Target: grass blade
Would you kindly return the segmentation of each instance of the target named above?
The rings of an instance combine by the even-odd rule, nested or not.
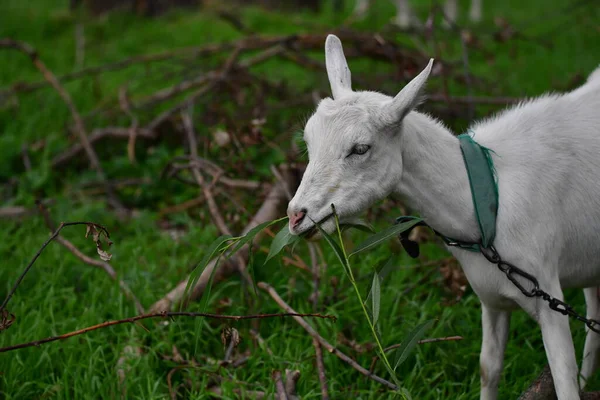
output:
[[[205,255],[197,266],[193,270],[190,274],[190,280],[189,278],[185,289],[183,298],[185,299],[187,296],[191,287],[193,287],[201,275],[205,268],[208,263],[214,258],[215,254],[223,250],[222,246],[226,243],[230,241],[236,239],[229,235],[222,235],[210,244],[207,251]],[[181,304],[183,305],[183,301]]]
[[[406,336],[401,344],[401,346],[397,348],[396,353],[394,364],[394,370],[407,359],[419,340],[421,339],[427,329],[428,330],[433,324],[435,320],[429,320],[419,325],[410,332]]]
[[[422,219],[416,219],[398,224],[392,226],[369,237],[355,248],[353,252],[349,254],[349,258],[350,257],[360,252],[370,249],[403,232],[422,222]]]
[[[318,229],[327,242],[334,251],[334,252],[344,268],[345,268],[346,272],[350,272],[349,275],[350,278],[353,282],[353,276],[349,268],[350,268],[346,258],[343,250],[336,240],[321,228],[318,224],[314,224]]]

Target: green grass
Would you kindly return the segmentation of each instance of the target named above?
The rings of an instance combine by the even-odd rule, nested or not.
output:
[[[121,199],[138,214],[126,224],[121,224],[100,197],[83,190],[97,179],[82,160],[56,172],[48,168],[51,159],[77,140],[64,129],[70,122],[69,112],[53,89],[45,88],[0,104],[0,197],[5,205],[33,206],[35,195],[56,199],[50,210],[55,221],[90,220],[107,226],[113,241],[111,263],[147,307],[167,292],[199,262],[218,233],[201,210],[171,215],[166,219],[186,232],[176,241],[159,224],[159,209],[197,197],[197,190],[176,182],[156,179],[169,159],[184,152],[180,138],[168,138],[150,147],[140,141],[136,166],[129,163],[125,141],[104,142],[96,146],[108,176],[114,179],[132,177],[149,179],[149,184],[120,190]],[[271,370],[298,369],[302,375],[297,388],[303,399],[320,398],[312,340],[291,318],[233,323],[243,336],[238,352],[250,351],[248,363],[238,368],[220,369],[210,362],[224,357],[220,334],[225,322],[180,318],[164,326],[146,322],[149,332],[138,326],[116,326],[60,342],[0,354],[0,394],[5,399],[58,399],[117,398],[120,394],[116,363],[133,337],[146,353],[134,361],[126,382],[128,398],[169,399],[167,376],[176,363],[164,359],[175,344],[186,359],[196,359],[200,366],[180,370],[172,375],[174,387],[189,380],[187,398],[207,398],[205,387],[222,377],[223,398],[236,398],[232,390],[244,388],[273,393]],[[418,323],[437,318],[427,337],[462,335],[462,341],[421,345],[398,370],[399,379],[415,399],[477,399],[479,391],[480,304],[470,288],[458,303],[447,305],[449,296],[438,271],[419,266],[418,262],[446,257],[447,253],[431,242],[423,245],[421,260],[411,260],[392,242],[353,259],[354,275],[363,297],[370,291],[373,268],[393,254],[394,271],[382,282],[380,326],[384,346],[399,343]],[[564,90],[599,65],[598,23],[600,10],[590,2],[576,7],[577,1],[512,1],[484,2],[484,21],[472,30],[479,43],[469,51],[470,70],[481,82],[473,87],[473,94],[491,96],[535,96],[551,89]],[[87,266],[55,242],[43,252],[7,307],[18,317],[9,330],[0,333],[0,347],[56,335],[104,321],[135,315],[135,308],[103,271]],[[206,12],[175,11],[154,20],[120,12],[97,19],[85,18],[85,66],[99,65],[138,55],[242,38],[231,25]],[[68,13],[68,1],[6,0],[0,3],[0,36],[26,41],[38,49],[42,59],[58,76],[75,70],[75,17]],[[206,58],[192,63],[175,60],[139,65],[64,84],[82,114],[115,104],[117,90],[125,84],[134,100],[221,63],[224,59]],[[371,333],[342,266],[327,247],[323,246],[328,266],[321,284],[320,312],[337,316],[339,321],[309,320],[322,336],[366,367],[375,354]],[[499,398],[515,398],[547,363],[539,329],[525,314],[518,312],[513,314]],[[16,221],[0,220],[0,299],[4,296],[49,233],[39,215]],[[328,9],[317,15],[302,11],[293,15],[251,8],[242,11],[241,20],[251,31],[277,35],[331,30],[345,19]],[[263,266],[266,255],[258,251],[253,258],[256,280],[269,282],[297,312],[311,312],[312,276],[275,258]],[[201,150],[233,176],[271,180],[269,165],[284,161],[282,153],[257,143],[236,154],[206,147]],[[262,291],[252,304],[248,303],[243,283],[236,277],[213,287],[206,311],[233,314],[281,312],[273,300]],[[387,399],[380,386],[362,376],[328,352],[324,356],[331,398]],[[293,94],[307,94],[314,88],[329,90],[325,72],[312,72],[279,60],[272,60],[253,69],[252,73],[289,86]],[[293,107],[269,111],[263,134],[285,148],[311,108]],[[0,50],[0,87],[7,87],[17,81],[37,81],[42,78],[24,55],[8,50]],[[229,97],[223,96],[230,120],[195,124],[200,137],[210,137],[217,128],[245,130],[234,123],[247,120],[254,102],[235,106]],[[461,46],[457,36],[437,31],[441,58],[461,65]],[[383,31],[391,8],[382,0],[378,9],[354,27],[367,31]],[[503,17],[524,36],[502,43],[492,39],[494,16]],[[368,80],[370,74],[390,70],[380,62],[350,59],[353,75]],[[94,242],[85,238],[83,226],[64,230],[64,236],[95,258]],[[249,210],[231,225],[239,230],[262,199],[241,192],[234,195]],[[417,36],[396,33],[398,42],[434,55],[431,43]],[[128,126],[128,119],[96,116],[86,120],[88,129],[111,125]],[[571,323],[579,360],[583,347],[584,331],[582,324]],[[581,291],[566,291],[567,300],[581,312],[585,307]],[[372,221],[378,230],[387,227],[395,216],[378,212]],[[33,168],[25,173],[21,157],[22,145],[29,145]],[[255,343],[248,332],[252,326],[259,330],[272,354]],[[379,89],[393,95],[405,82],[387,81]],[[340,340],[341,335],[369,348],[361,354]],[[459,132],[467,127],[468,121],[454,118],[446,121]],[[452,95],[466,95],[466,86],[452,83],[449,88]],[[416,9],[422,20],[428,14],[429,3],[421,0]],[[347,241],[356,244],[366,237],[365,233],[351,232]],[[139,114],[141,122],[160,111],[160,107]],[[494,108],[477,107],[477,117],[487,116]],[[426,105],[432,113],[447,111],[444,105]],[[305,244],[300,244],[295,251],[308,261]],[[208,103],[199,103],[194,110],[199,114],[208,108]],[[390,378],[383,366],[377,365],[376,374]],[[441,88],[440,78],[431,80],[432,91]],[[588,388],[599,390],[600,382],[596,377]],[[188,309],[200,312],[201,303],[193,303]],[[41,149],[32,145],[42,140],[46,143]]]

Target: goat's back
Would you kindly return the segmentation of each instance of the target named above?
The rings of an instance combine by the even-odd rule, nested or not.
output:
[[[499,198],[498,229],[499,239],[516,243],[526,243],[530,249],[523,248],[521,252],[532,251],[541,261],[559,259],[561,264],[571,264],[568,268],[560,269],[561,282],[564,287],[574,286],[585,287],[591,282],[600,283],[600,245],[596,242],[600,234],[600,67],[592,74],[584,85],[569,93],[560,95],[552,94],[522,103],[474,127],[475,139],[482,145],[491,149],[499,184]]]

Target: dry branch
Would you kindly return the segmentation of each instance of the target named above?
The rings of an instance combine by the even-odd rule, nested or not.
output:
[[[239,321],[244,320],[272,318],[293,317],[315,317],[335,320],[337,318],[331,315],[311,314],[281,313],[271,314],[243,315],[222,315],[205,313],[187,312],[160,312],[156,313],[148,314],[118,320],[108,321],[88,327],[64,334],[26,343],[0,348],[0,353],[6,352],[23,348],[36,346],[55,341],[62,340],[89,332],[95,330],[121,324],[130,323],[150,318],[183,317],[202,317],[214,319],[231,320]]]
[[[358,364],[354,360],[343,353],[328,342],[322,337],[305,321],[300,317],[293,317],[311,336],[313,338],[317,340],[322,347],[342,360],[362,374],[392,390],[396,390],[399,388],[392,383],[374,374]],[[285,312],[296,313],[279,295],[271,286],[264,282],[259,282],[258,287],[267,292],[277,303]]]
[[[181,282],[173,289],[151,307],[151,311],[168,311],[174,306],[179,305],[182,301],[186,302],[196,299],[202,295],[214,270],[213,282],[220,282],[238,271],[238,265],[233,259],[224,259],[217,265],[216,259],[212,259],[207,265],[194,286],[190,289],[189,298],[184,299],[185,290],[191,277],[187,278]],[[250,231],[254,227],[264,222],[272,220],[280,216],[283,212],[287,203],[286,191],[279,184],[275,184],[266,196],[265,200],[260,208],[242,232],[243,235]],[[296,167],[282,166],[282,174],[291,187],[295,189],[299,185],[300,172]],[[246,245],[241,248],[237,255],[247,261],[249,246]],[[258,241],[262,235],[258,234],[253,241]]]
[[[105,185],[109,203],[116,209],[119,214],[124,215],[125,209],[107,180],[97,155],[88,138],[83,121],[72,100],[69,94],[62,86],[55,76],[40,59],[36,50],[27,43],[14,40],[9,38],[0,39],[0,47],[6,47],[21,51],[28,56],[36,67],[57,92],[69,109],[75,124],[76,131],[82,146],[92,166],[96,171],[98,177]]]

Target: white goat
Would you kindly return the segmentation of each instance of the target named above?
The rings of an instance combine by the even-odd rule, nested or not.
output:
[[[394,97],[371,91],[354,92],[351,88],[351,76],[340,40],[329,34],[325,45],[326,65],[333,97],[322,100],[306,125],[304,135],[310,160],[300,186],[289,205],[290,232],[297,235],[314,232],[314,220],[330,233],[335,229],[331,207],[333,203],[342,223],[347,222],[376,202],[391,194],[403,195],[435,231],[460,240],[475,242],[480,239],[468,177],[457,138],[439,122],[427,115],[415,111],[432,67],[432,62]],[[600,301],[596,286],[600,285],[600,137],[600,71],[599,67],[580,88],[563,95],[547,95],[523,103],[472,127],[475,141],[491,150],[499,187],[499,205],[494,246],[504,259],[536,277],[541,288],[557,299],[563,300],[562,288],[584,288],[588,318],[600,319]],[[578,371],[568,317],[550,309],[544,300],[524,296],[495,265],[488,262],[482,254],[451,247],[450,251],[459,260],[472,287],[482,302],[481,399],[496,399],[511,312],[519,306],[538,322],[559,400],[579,399]],[[586,339],[581,375],[581,387],[594,370],[599,359],[600,335],[589,331]]]
[[[408,0],[393,0],[397,11],[394,21],[395,24],[402,28],[408,28],[412,25],[418,25],[418,21],[415,17]],[[448,25],[448,22],[455,23],[457,18],[457,0],[447,0],[444,4],[444,13],[448,21],[444,20],[444,25]],[[471,6],[469,14],[471,22],[479,22],[481,19],[481,6],[482,0],[471,0]],[[353,14],[359,17],[363,17],[371,6],[374,0],[357,0]]]

